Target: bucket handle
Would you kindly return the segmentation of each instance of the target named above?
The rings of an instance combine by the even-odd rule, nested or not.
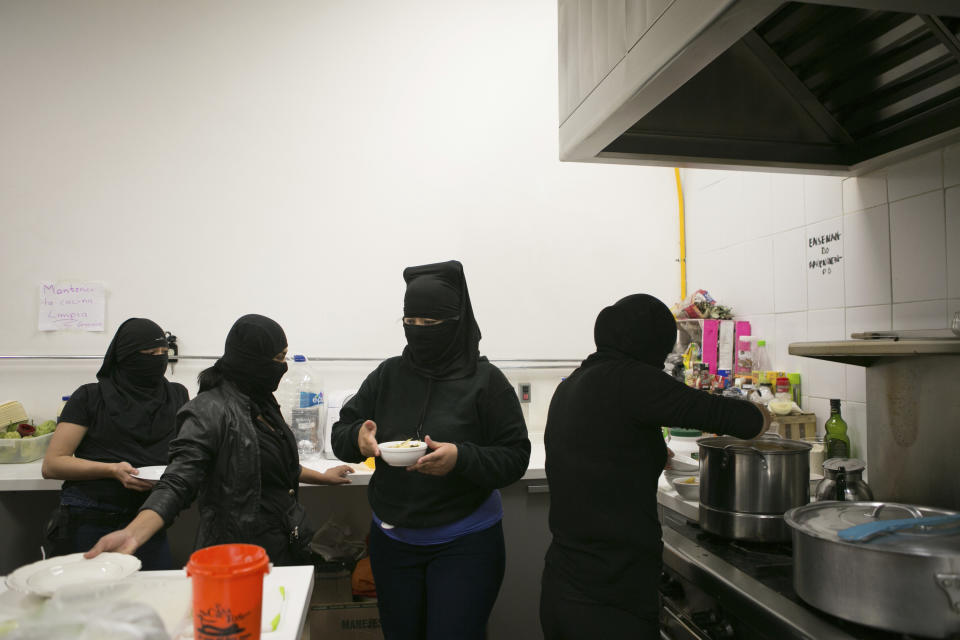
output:
[[[721,466],[722,468],[726,468],[731,452],[739,452],[758,455],[760,459],[762,467],[764,471],[768,471],[768,465],[766,459],[760,451],[751,447],[746,447],[736,444],[730,444],[723,447],[724,455]]]
[[[937,584],[946,594],[950,602],[951,608],[954,613],[960,615],[960,575],[956,574],[945,574],[939,573],[935,575]]]
[[[882,510],[887,507],[904,510],[908,512],[913,518],[917,519],[924,518],[923,514],[913,506],[894,504],[881,503],[876,506],[872,512],[868,514],[868,517],[873,518],[877,518]]]

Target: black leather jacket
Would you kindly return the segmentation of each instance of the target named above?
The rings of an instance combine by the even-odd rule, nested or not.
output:
[[[197,549],[216,544],[237,543],[261,544],[265,526],[271,523],[273,528],[289,531],[304,524],[305,512],[296,500],[298,488],[294,489],[292,510],[285,522],[264,523],[260,517],[261,479],[261,461],[256,429],[252,421],[249,398],[228,381],[224,381],[220,386],[200,394],[181,408],[177,415],[178,434],[171,444],[167,469],[142,507],[157,512],[168,527],[180,512],[191,504],[199,492],[200,521],[195,543]]]

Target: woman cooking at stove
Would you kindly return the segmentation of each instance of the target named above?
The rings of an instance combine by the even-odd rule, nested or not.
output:
[[[661,570],[662,545],[656,498],[658,480],[668,457],[661,426],[687,427],[753,439],[767,428],[770,416],[762,408],[745,401],[717,396],[690,388],[663,372],[663,363],[676,341],[676,321],[667,307],[651,295],[631,295],[600,311],[593,331],[597,348],[557,389],[550,404],[545,431],[546,472],[550,488],[550,528],[554,539],[546,554],[539,615],[546,640],[575,640],[603,637],[618,637],[628,629],[631,638],[658,638],[658,586]]]
[[[384,635],[391,640],[453,638],[460,640],[481,639],[504,576],[505,555],[499,488],[517,481],[528,467],[530,445],[517,395],[503,374],[479,354],[480,329],[475,321],[461,263],[454,261],[405,269],[404,326],[407,344],[401,355],[384,361],[363,383],[357,394],[344,405],[332,433],[333,450],[340,459],[355,462],[380,455],[379,442],[408,439],[425,440],[430,451],[409,468],[387,466],[379,458],[367,492],[374,516],[369,539],[371,561]]]
[[[251,543],[263,547],[274,565],[312,564],[312,557],[308,547],[311,537],[306,514],[298,500],[299,484],[349,484],[350,467],[342,465],[322,473],[300,466],[294,436],[281,416],[279,406],[273,394],[286,370],[287,341],[281,326],[268,317],[252,314],[238,318],[227,335],[223,357],[199,375],[200,394],[177,413],[178,434],[170,445],[169,464],[135,519],[125,528],[103,537],[86,555],[92,557],[103,551],[133,552],[169,524],[199,496],[200,521],[194,547],[198,548],[227,543]]]

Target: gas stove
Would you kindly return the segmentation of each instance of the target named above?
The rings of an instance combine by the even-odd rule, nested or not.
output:
[[[727,540],[702,531],[698,524],[661,504],[664,548],[664,574],[660,589],[662,594],[661,637],[668,639],[716,640],[735,639],[739,640],[804,638],[818,640],[911,640],[911,636],[887,632],[848,622],[822,612],[803,602],[793,590],[793,570],[791,544],[762,544]]]

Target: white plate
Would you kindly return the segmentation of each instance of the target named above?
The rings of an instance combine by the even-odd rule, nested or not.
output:
[[[134,556],[123,554],[108,552],[103,553],[92,559],[84,559],[82,553],[59,556],[36,562],[17,569],[6,578],[7,586],[19,592],[49,597],[58,589],[69,585],[86,584],[119,580],[128,576],[139,570],[141,566],[140,560]]]
[[[150,466],[137,468],[139,473],[134,477],[151,482],[159,481],[166,468],[165,464],[157,466]]]
[[[668,461],[673,471],[684,473],[685,472],[695,472],[699,470],[699,462],[691,457],[680,455],[675,455]]]

